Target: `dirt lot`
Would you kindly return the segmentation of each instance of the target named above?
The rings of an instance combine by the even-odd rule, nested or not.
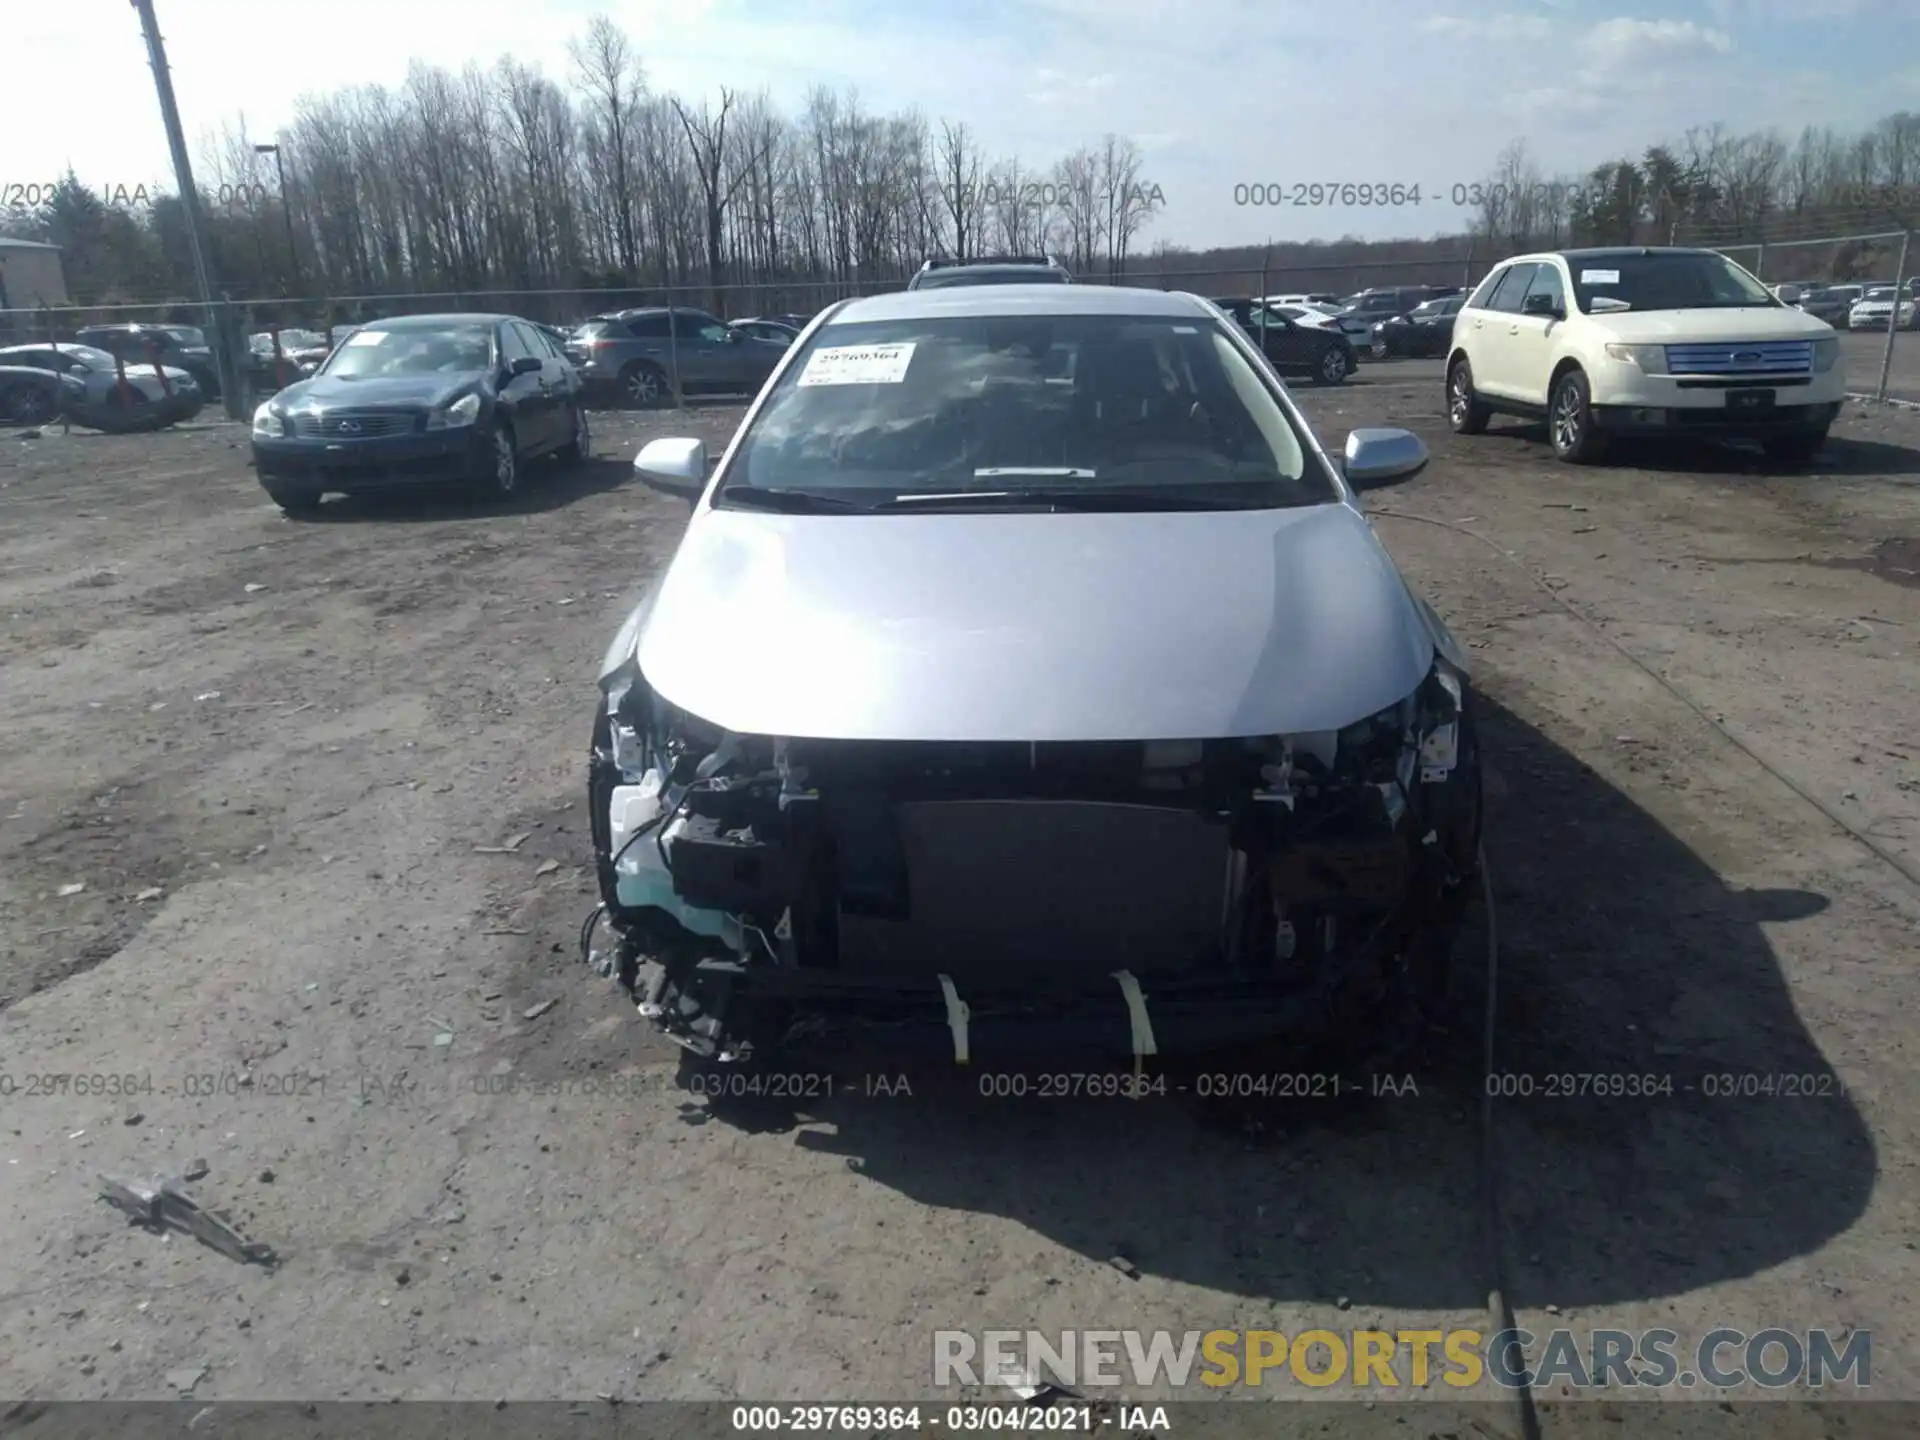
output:
[[[934,1328],[1484,1326],[1476,1194],[1478,1075],[1441,1066],[1412,1094],[1219,1118],[1181,1100],[1069,1104],[839,1095],[802,1118],[721,1114],[677,1085],[675,1060],[573,956],[592,892],[582,778],[595,663],[644,576],[671,551],[685,511],[630,484],[626,461],[647,435],[730,432],[738,411],[601,419],[606,462],[549,481],[509,512],[441,502],[330,503],[317,521],[286,521],[255,487],[238,427],[0,442],[0,1395],[161,1397],[179,1368],[207,1367],[193,1398],[913,1398],[927,1393]],[[1406,424],[1435,448],[1426,474],[1367,498],[1383,537],[1475,655],[1486,696],[1506,1073],[1670,1076],[1669,1098],[1516,1098],[1500,1104],[1503,1252],[1522,1325],[1871,1329],[1876,1390],[1919,1398],[1916,889],[1627,658],[1636,654],[1796,784],[1920,867],[1920,415],[1853,405],[1817,470],[1781,476],[1734,452],[1644,453],[1590,472],[1554,466],[1537,431],[1505,424],[1472,441],[1445,432],[1437,364],[1404,363],[1304,399],[1331,446],[1358,424]],[[93,1195],[98,1172],[182,1172],[203,1159],[201,1192],[285,1256],[272,1274],[130,1229]],[[1821,1096],[1720,1098],[1710,1076],[1837,1076]]]

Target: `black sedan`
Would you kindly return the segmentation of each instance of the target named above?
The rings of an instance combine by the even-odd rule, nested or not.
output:
[[[252,430],[253,461],[264,490],[288,513],[313,510],[327,492],[352,493],[455,481],[467,483],[483,495],[505,497],[516,493],[525,461],[553,453],[574,464],[590,458],[591,442],[584,391],[578,372],[539,325],[513,317],[487,313],[400,317],[359,327],[332,352],[315,375],[290,386],[256,409]]]
[[[1444,355],[1450,344],[1454,323],[1464,302],[1464,296],[1455,295],[1427,301],[1403,316],[1394,316],[1375,325],[1374,335],[1387,356],[1424,357]]]
[[[1249,297],[1216,298],[1211,302],[1225,312],[1260,346],[1275,369],[1283,374],[1305,374],[1318,384],[1340,384],[1356,370],[1357,358],[1350,340],[1341,330],[1331,325],[1313,325]]]

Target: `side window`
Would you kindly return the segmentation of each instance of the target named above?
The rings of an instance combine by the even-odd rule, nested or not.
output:
[[[730,343],[731,333],[728,327],[717,322],[700,325],[696,336],[702,342],[712,344],[721,344]]]
[[[553,358],[540,333],[531,326],[519,322],[515,322],[507,327],[526,354],[544,361]]]
[[[531,356],[533,352],[526,345],[521,327],[514,323],[507,323],[501,327],[501,346],[503,360],[508,363],[520,358]]]
[[[1521,310],[1523,298],[1538,268],[1538,264],[1526,263],[1512,266],[1490,297],[1487,308],[1495,311],[1516,313]]]
[[[650,339],[665,339],[669,333],[666,313],[662,312],[634,317],[624,322],[627,333],[635,338]]]
[[[1550,297],[1555,308],[1564,311],[1566,307],[1565,292],[1558,266],[1549,263],[1542,263],[1537,268],[1537,272],[1527,292],[1528,298],[1543,295]]]
[[[1506,268],[1497,268],[1483,280],[1466,301],[1467,308],[1484,309],[1489,308],[1492,295],[1507,273]]]

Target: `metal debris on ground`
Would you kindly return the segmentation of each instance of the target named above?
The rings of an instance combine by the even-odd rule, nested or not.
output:
[[[99,1197],[129,1216],[132,1221],[160,1235],[177,1229],[236,1261],[271,1268],[279,1262],[273,1247],[249,1240],[237,1231],[223,1212],[206,1210],[180,1187],[182,1181],[124,1182],[101,1176]]]
[[[547,859],[536,868],[535,876],[544,876],[560,869],[560,862],[553,859]]]
[[[1044,1406],[1057,1399],[1076,1399],[1081,1398],[1077,1392],[1065,1386],[1053,1383],[1035,1384],[1023,1384],[1012,1387],[1016,1394],[1023,1400],[1032,1404]]]
[[[523,1018],[530,1021],[538,1018],[554,1008],[559,1002],[557,998],[551,998],[539,1002],[527,1008],[523,1013]]]
[[[207,1366],[197,1365],[168,1370],[164,1378],[169,1387],[179,1392],[184,1393],[192,1391],[207,1373]]]
[[[1108,1259],[1108,1264],[1131,1279],[1140,1279],[1140,1272],[1137,1266],[1127,1257],[1123,1255],[1114,1255]]]
[[[84,892],[87,884],[83,881],[62,885],[58,892],[61,897],[73,896]]]

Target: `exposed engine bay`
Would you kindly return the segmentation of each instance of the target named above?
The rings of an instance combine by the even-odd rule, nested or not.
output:
[[[1168,742],[946,743],[806,740],[725,733],[665,702],[630,666],[606,679],[590,759],[590,800],[603,918],[614,939],[589,955],[670,1038],[697,1055],[725,1063],[777,1052],[864,1051],[876,1043],[968,1061],[987,1053],[1080,1047],[1125,1059],[1419,1019],[1437,1006],[1447,986],[1452,934],[1471,895],[1482,813],[1479,761],[1464,677],[1439,657],[1424,683],[1396,705],[1334,733]]]

